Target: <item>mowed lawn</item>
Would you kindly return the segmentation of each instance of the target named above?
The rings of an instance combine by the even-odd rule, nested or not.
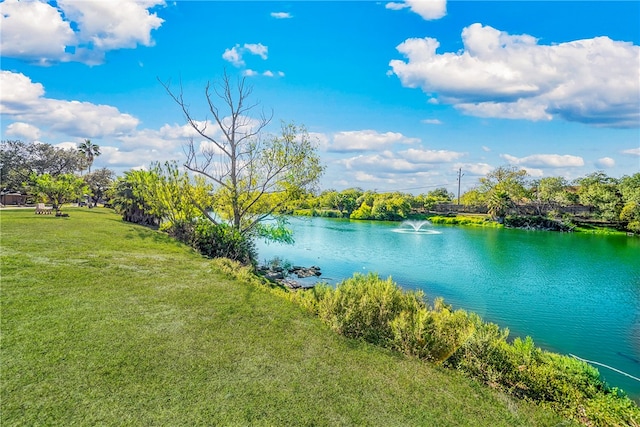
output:
[[[447,370],[334,334],[317,319],[291,303],[255,285],[234,280],[218,271],[212,262],[157,231],[122,222],[110,209],[68,209],[69,218],[34,215],[32,210],[0,210],[1,254],[1,425],[50,426],[93,425],[185,426],[206,425],[281,426],[330,425],[428,426],[523,426],[568,424],[548,410],[514,400]]]

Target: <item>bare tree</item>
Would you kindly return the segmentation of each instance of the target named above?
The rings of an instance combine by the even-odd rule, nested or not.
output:
[[[187,122],[199,138],[190,138],[185,147],[186,160],[184,165],[188,170],[206,177],[215,184],[214,212],[228,221],[243,234],[254,231],[261,222],[290,200],[311,189],[317,182],[323,171],[314,144],[304,126],[282,123],[279,135],[267,135],[265,129],[272,121],[273,113],[267,116],[262,110],[257,120],[251,116],[259,104],[248,102],[253,90],[243,77],[233,81],[225,72],[222,79],[212,84],[207,82],[204,93],[209,111],[203,120],[198,120],[183,97],[182,85],[178,92],[171,91],[170,83],[160,82],[171,97],[179,106]],[[200,209],[215,223],[214,218],[209,215],[205,206]]]

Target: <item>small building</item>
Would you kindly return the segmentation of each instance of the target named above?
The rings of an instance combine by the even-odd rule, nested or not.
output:
[[[16,206],[25,205],[26,203],[27,196],[19,193],[0,193],[0,203],[4,206]]]

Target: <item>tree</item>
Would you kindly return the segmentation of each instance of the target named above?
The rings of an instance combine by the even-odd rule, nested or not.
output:
[[[579,185],[578,194],[580,203],[586,206],[592,206],[596,211],[596,215],[600,218],[607,221],[618,221],[623,205],[622,196],[618,190],[618,181],[614,178],[607,176],[603,171],[597,171],[575,181]]]
[[[619,181],[618,189],[622,196],[624,205],[620,213],[620,220],[625,223],[628,230],[638,233],[640,233],[640,173],[637,173],[631,176],[623,176]]]
[[[249,116],[258,105],[249,101],[253,88],[247,85],[244,78],[238,79],[234,84],[226,73],[219,82],[205,84],[204,96],[214,123],[207,120],[198,120],[183,97],[182,87],[177,94],[171,90],[169,83],[161,83],[167,92],[180,108],[188,124],[204,142],[200,143],[191,138],[185,147],[187,156],[184,166],[190,171],[206,178],[215,186],[213,208],[218,216],[227,221],[242,234],[259,233],[259,224],[288,202],[313,188],[323,172],[315,146],[304,126],[282,123],[280,133],[276,135],[265,135],[265,129],[272,119],[263,113],[256,119]]]
[[[189,227],[204,213],[213,222],[209,212],[212,204],[212,198],[210,194],[212,190],[212,185],[206,183],[203,176],[190,177],[186,171],[181,171],[176,162],[165,162],[164,164],[156,163],[152,165],[150,182],[143,190],[146,194],[145,198],[149,200],[150,212],[163,220],[161,228],[182,239],[184,233],[190,233]]]
[[[543,215],[550,210],[555,209],[560,206],[567,204],[569,201],[567,195],[568,181],[562,177],[546,177],[533,182],[531,190],[533,204],[535,205],[539,215]]]
[[[488,212],[490,216],[496,219],[500,223],[504,222],[504,217],[511,211],[514,206],[514,204],[510,196],[506,191],[498,189],[492,192],[487,204]]]
[[[626,175],[620,178],[618,187],[623,199],[625,203],[631,202],[635,202],[640,204],[640,173],[636,173],[630,177]]]
[[[85,139],[84,142],[78,145],[78,151],[83,154],[86,160],[88,169],[88,173],[91,173],[91,166],[94,160],[94,158],[101,155],[100,149],[98,145],[93,143],[89,139]]]
[[[445,188],[441,187],[428,192],[427,194],[423,196],[423,207],[428,210],[432,210],[437,204],[442,203],[451,203],[453,199],[454,195]]]
[[[116,174],[111,170],[106,168],[101,168],[84,176],[83,178],[89,188],[91,194],[90,198],[93,205],[95,207],[99,201],[105,197],[107,191],[113,183]]]
[[[530,197],[529,193],[526,189],[528,174],[525,169],[520,169],[515,166],[502,166],[497,168],[485,176],[480,178],[478,190],[482,193],[487,194],[489,200],[493,192],[503,192],[507,194],[512,202],[519,203]]]
[[[33,173],[30,178],[32,188],[36,195],[42,199],[51,203],[56,211],[57,216],[61,215],[62,205],[71,201],[79,198],[89,190],[84,180],[72,174],[61,174],[57,176],[53,176],[49,174],[38,175]]]
[[[27,143],[17,140],[4,140],[0,145],[0,180],[2,189],[10,191],[25,191],[23,183],[28,182],[32,173],[39,175],[48,174],[54,177],[62,174],[73,173],[82,169],[84,164],[84,158],[76,149],[63,149],[44,143]]]
[[[109,191],[109,196],[112,200],[113,207],[117,212],[121,214],[124,221],[150,226],[156,226],[160,225],[161,217],[156,214],[154,210],[153,201],[150,197],[149,189],[158,178],[154,172],[142,170],[133,170],[125,172],[124,176],[117,179],[115,183]]]

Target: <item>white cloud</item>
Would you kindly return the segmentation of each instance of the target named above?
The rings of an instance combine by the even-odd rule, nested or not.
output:
[[[425,124],[439,125],[443,124],[441,123],[443,122],[438,119],[425,119],[421,121],[421,122]]]
[[[400,10],[405,8],[409,8],[413,12],[419,15],[426,20],[434,20],[442,18],[446,15],[446,0],[406,0],[403,2],[390,2],[385,5],[386,8],[392,10]]]
[[[375,151],[386,148],[394,144],[412,144],[421,141],[416,138],[409,138],[400,133],[392,132],[380,133],[374,130],[360,130],[358,131],[344,131],[333,134],[333,142],[329,145],[328,151],[339,152],[348,152]]]
[[[246,53],[258,56],[262,59],[266,60],[268,56],[268,47],[261,44],[262,43],[254,44],[248,44],[246,43],[242,46],[239,44],[237,44],[233,47],[225,50],[222,56],[222,58],[231,63],[237,67],[241,67],[245,65],[245,62],[243,58]]]
[[[623,150],[622,153],[636,156],[640,156],[640,148],[635,148],[631,149]]]
[[[486,146],[483,146],[481,147],[484,152],[490,152],[491,150],[490,148]]]
[[[257,71],[250,69],[245,69],[247,70],[243,70],[242,75],[246,77],[248,77],[257,76],[259,73]]]
[[[41,134],[40,129],[30,124],[22,122],[14,122],[7,126],[5,134],[8,136],[16,137],[17,139],[29,141],[29,142],[38,140]]]
[[[154,13],[150,13],[148,9],[165,2],[161,0],[115,0],[95,2],[70,0],[59,0],[58,4],[64,12],[65,16],[78,23],[79,32],[78,36],[81,42],[89,42],[99,49],[104,51],[123,48],[133,48],[140,44],[144,46],[149,46],[153,45],[150,32],[160,27],[164,21]]]
[[[506,154],[502,154],[499,156],[506,160],[513,165],[519,165],[527,167],[551,168],[570,167],[577,167],[584,166],[584,161],[582,157],[570,155],[548,154],[536,154],[520,158]]]
[[[395,157],[392,152],[384,152],[379,154],[365,155],[361,155],[341,160],[341,162],[349,170],[367,171],[378,174],[382,172],[407,173],[415,172],[421,167],[404,159]]]
[[[465,155],[465,153],[445,150],[434,150],[416,149],[412,148],[398,153],[403,158],[412,163],[445,163],[454,161]]]
[[[19,122],[15,122],[7,126],[7,130],[4,135],[16,137],[21,140],[32,141],[37,141],[40,136],[40,129],[28,123]]]
[[[278,19],[289,19],[293,17],[289,12],[273,12],[269,15],[272,17]]]
[[[242,55],[239,50],[241,46],[237,45],[232,48],[225,49],[225,50],[222,56],[223,59],[233,64],[234,66],[239,67],[246,65],[242,58]]]
[[[3,90],[0,100],[0,112],[14,120],[40,129],[45,128],[51,131],[63,132],[72,136],[83,137],[98,137],[106,135],[119,135],[134,130],[139,123],[138,119],[128,114],[122,113],[116,108],[108,105],[99,105],[87,102],[61,100],[44,97],[44,87],[39,83],[34,83],[24,74],[7,71],[0,71],[0,86]]]
[[[609,127],[635,127],[640,125],[640,80],[638,74],[638,62],[640,47],[631,43],[612,40],[606,36],[551,45],[541,45],[536,38],[528,35],[511,35],[488,26],[473,24],[462,31],[463,49],[455,52],[435,53],[440,45],[436,38],[411,38],[398,45],[397,49],[407,60],[390,60],[392,70],[406,87],[421,88],[432,100],[435,93],[441,103],[452,104],[465,113],[482,117],[513,118],[532,120],[548,120],[555,118]]]
[[[609,157],[605,157],[598,159],[595,163],[596,167],[601,168],[611,168],[615,166],[615,161],[613,158]]]
[[[151,38],[151,31],[160,27],[164,21],[154,13],[150,13],[149,9],[165,3],[161,0],[115,0],[98,2],[62,0],[58,1],[56,6],[40,1],[27,1],[7,0],[0,4],[0,27],[2,31],[0,46],[3,56],[18,58],[43,64],[59,61],[67,62],[74,61],[96,64],[103,62],[105,51],[124,48],[134,48],[138,45],[150,46],[154,43]]]
[[[68,150],[74,150],[78,148],[78,144],[74,142],[73,142],[65,141],[67,142],[63,142],[56,144],[53,145],[54,147],[63,149]]]
[[[540,178],[544,176],[544,172],[542,169],[525,166],[522,168],[532,177],[536,178]]]
[[[63,20],[58,9],[46,3],[38,2],[28,2],[13,0],[6,0],[0,6],[0,26],[2,33],[0,40],[0,48],[3,56],[25,58],[37,61],[60,60],[66,57],[65,49],[67,45],[75,44],[75,35],[68,22]]]
[[[140,169],[146,169],[148,165],[154,162],[161,162],[175,160],[179,160],[185,156],[182,152],[176,153],[167,151],[153,150],[143,148],[126,151],[118,147],[113,146],[101,145],[101,156],[96,159],[96,163],[112,168],[127,169],[131,168]]]
[[[257,44],[245,44],[244,47],[247,51],[254,55],[260,56],[262,60],[266,60],[267,58],[268,51],[268,47],[259,43]]]
[[[462,169],[465,175],[482,176],[486,175],[491,172],[495,169],[495,167],[486,163],[456,163],[453,165],[455,170]]]

